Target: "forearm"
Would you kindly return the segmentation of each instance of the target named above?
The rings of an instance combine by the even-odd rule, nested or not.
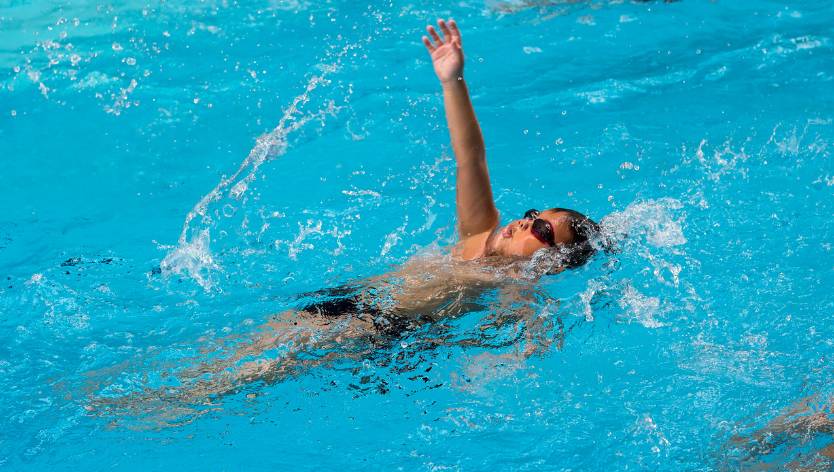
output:
[[[480,164],[485,158],[485,147],[482,134],[471,101],[465,80],[461,79],[442,83],[446,116],[453,149],[458,167],[475,164]]]

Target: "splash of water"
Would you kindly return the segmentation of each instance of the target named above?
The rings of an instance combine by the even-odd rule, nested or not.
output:
[[[579,294],[579,303],[585,319],[589,322],[597,317],[597,309],[609,306],[614,301],[622,311],[620,321],[635,322],[652,329],[667,326],[662,316],[674,308],[674,303],[666,300],[664,288],[674,295],[681,287],[681,274],[685,266],[665,258],[679,256],[685,252],[682,247],[688,242],[683,231],[684,215],[680,215],[683,204],[675,198],[661,198],[634,202],[622,211],[609,214],[600,223],[602,233],[601,238],[607,247],[616,248],[623,255],[617,257],[617,266],[624,264],[650,267],[654,279],[645,283],[627,278],[620,278],[613,272],[589,280],[584,291]],[[638,291],[637,286],[650,290],[645,293]]]
[[[260,168],[265,161],[285,155],[288,148],[288,137],[311,121],[318,120],[323,122],[327,116],[335,116],[340,108],[333,100],[329,100],[319,109],[313,112],[303,112],[303,106],[309,101],[314,90],[321,86],[330,84],[329,76],[340,69],[342,59],[350,50],[356,48],[358,44],[350,44],[335,53],[335,61],[317,66],[321,73],[310,78],[301,94],[297,95],[284,112],[277,125],[273,130],[257,138],[256,143],[234,173],[228,177],[223,176],[216,186],[201,198],[186,215],[177,245],[172,247],[161,262],[163,272],[188,275],[207,291],[212,289],[214,285],[210,273],[222,269],[210,251],[210,231],[214,224],[209,211],[213,204],[226,198],[239,202],[247,192],[251,183],[257,176]],[[193,221],[199,217],[201,223],[195,226]]]
[[[202,287],[206,290],[210,290],[214,286],[210,276],[211,271],[221,269],[215,261],[210,251],[210,233],[208,228],[203,228],[189,241],[181,242],[176,246],[170,246],[170,250],[161,263],[161,269],[177,275],[185,274],[190,276]]]
[[[681,220],[673,217],[673,212],[682,208],[682,203],[674,198],[662,198],[632,203],[621,212],[612,213],[604,218],[600,224],[605,238],[615,242],[628,241],[634,242],[638,238],[644,238],[649,245],[660,248],[684,245],[687,241],[682,230]]]

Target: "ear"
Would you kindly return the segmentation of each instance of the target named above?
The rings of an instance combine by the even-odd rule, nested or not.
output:
[[[546,275],[557,275],[565,270],[565,267],[563,266],[559,266],[555,268],[553,268],[546,273]]]

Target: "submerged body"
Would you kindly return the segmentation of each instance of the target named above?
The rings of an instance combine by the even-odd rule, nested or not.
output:
[[[512,360],[517,363],[532,355],[545,352],[554,345],[561,347],[563,335],[562,322],[557,315],[543,317],[539,312],[542,302],[547,303],[546,295],[536,289],[534,281],[519,275],[531,268],[528,260],[507,261],[503,259],[472,261],[461,260],[448,253],[424,253],[414,257],[398,269],[383,275],[303,295],[297,307],[275,314],[248,338],[221,340],[208,350],[213,358],[185,367],[173,367],[178,386],[145,389],[116,397],[93,397],[86,410],[109,418],[126,417],[133,428],[180,426],[207,412],[221,397],[238,392],[248,385],[259,382],[269,384],[344,361],[364,361],[382,356],[383,362],[388,348],[407,338],[419,344],[422,351],[443,345],[490,346],[490,331],[510,324],[517,335],[513,342],[517,348]],[[468,313],[486,311],[471,337],[450,336],[444,324]]]

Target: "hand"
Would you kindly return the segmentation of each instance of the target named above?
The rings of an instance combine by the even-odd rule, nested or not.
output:
[[[461,35],[454,20],[450,19],[448,25],[444,20],[440,19],[438,25],[443,34],[443,39],[438,33],[432,25],[427,26],[427,31],[431,35],[432,41],[426,36],[421,37],[424,44],[431,56],[435,72],[440,81],[445,84],[462,79],[464,59],[462,49]]]

